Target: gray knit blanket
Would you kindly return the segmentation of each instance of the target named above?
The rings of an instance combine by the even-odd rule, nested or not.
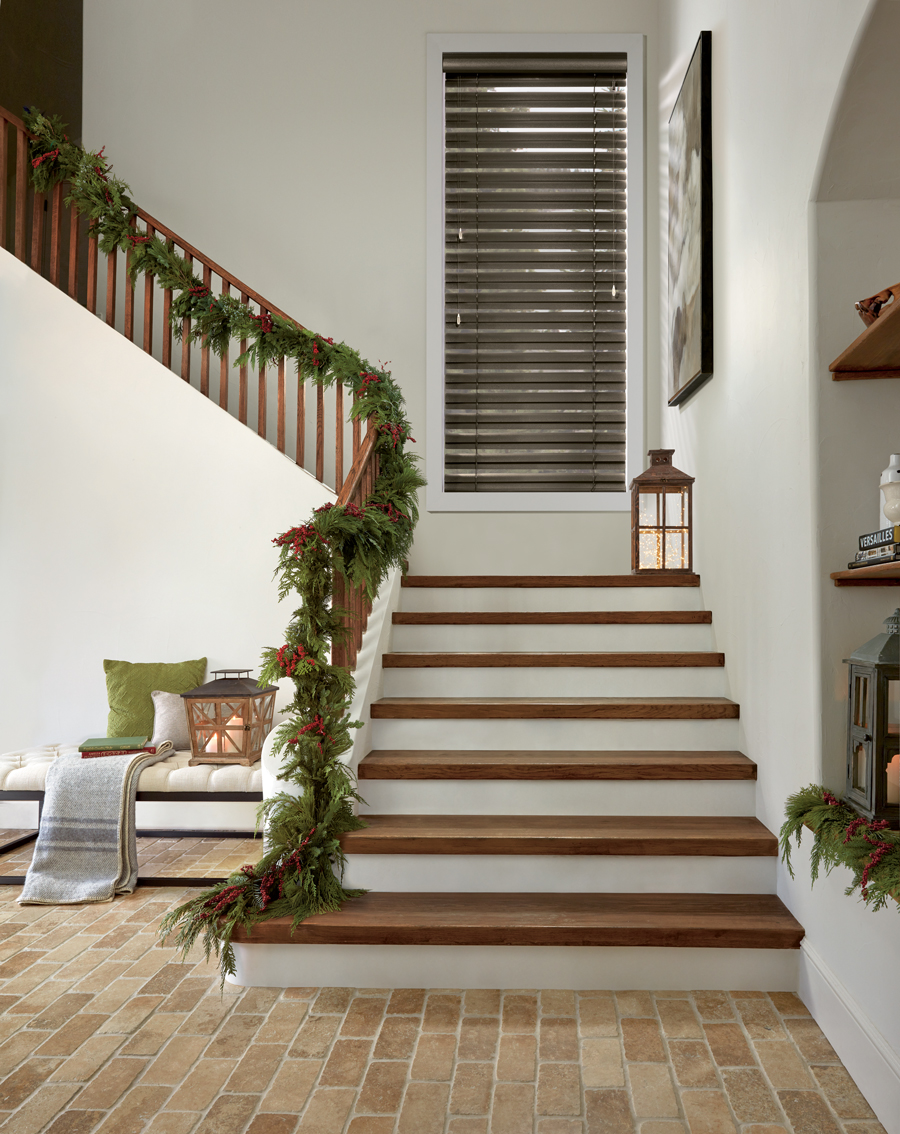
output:
[[[23,904],[65,904],[112,901],[116,894],[132,893],[138,877],[135,812],[135,800],[139,776],[145,768],[168,756],[173,748],[167,741],[154,755],[146,752],[84,759],[77,753],[61,755],[48,768],[40,829],[19,902]]]

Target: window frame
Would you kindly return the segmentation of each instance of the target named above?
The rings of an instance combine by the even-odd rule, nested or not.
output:
[[[645,246],[645,139],[644,80],[645,36],[641,34],[573,33],[545,34],[435,33],[426,35],[426,374],[427,474],[426,511],[435,512],[624,512],[632,508],[627,484],[643,470],[645,442],[644,432]],[[444,354],[445,234],[444,215],[445,179],[444,54],[475,54],[480,53],[560,53],[619,52],[627,55],[627,105],[626,272],[628,304],[626,311],[626,410],[625,485],[622,492],[448,492],[444,490],[445,431]]]

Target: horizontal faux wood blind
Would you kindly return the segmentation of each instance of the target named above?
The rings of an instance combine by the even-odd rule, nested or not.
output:
[[[586,56],[445,58],[445,490],[457,492],[592,492],[625,490],[625,267],[626,113],[625,56]]]

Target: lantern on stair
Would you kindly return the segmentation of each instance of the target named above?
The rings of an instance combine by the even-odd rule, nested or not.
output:
[[[635,477],[631,483],[632,501],[632,573],[692,573],[692,486],[694,479],[674,467],[671,460],[674,449],[649,450],[650,466],[645,472]]]
[[[885,631],[856,649],[846,661],[849,665],[849,679],[846,801],[868,819],[887,819],[896,827],[900,818],[900,607],[884,623]]]
[[[248,766],[260,759],[264,741],[273,726],[276,686],[260,687],[250,679],[250,670],[227,669],[214,671],[214,680],[182,694],[186,707],[192,750],[191,766],[202,764],[236,764]]]

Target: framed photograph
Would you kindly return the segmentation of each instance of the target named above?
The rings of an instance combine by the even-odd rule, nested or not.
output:
[[[674,407],[693,395],[713,373],[712,214],[711,66],[711,31],[702,31],[669,120],[668,251],[668,315],[670,395],[667,402]]]

